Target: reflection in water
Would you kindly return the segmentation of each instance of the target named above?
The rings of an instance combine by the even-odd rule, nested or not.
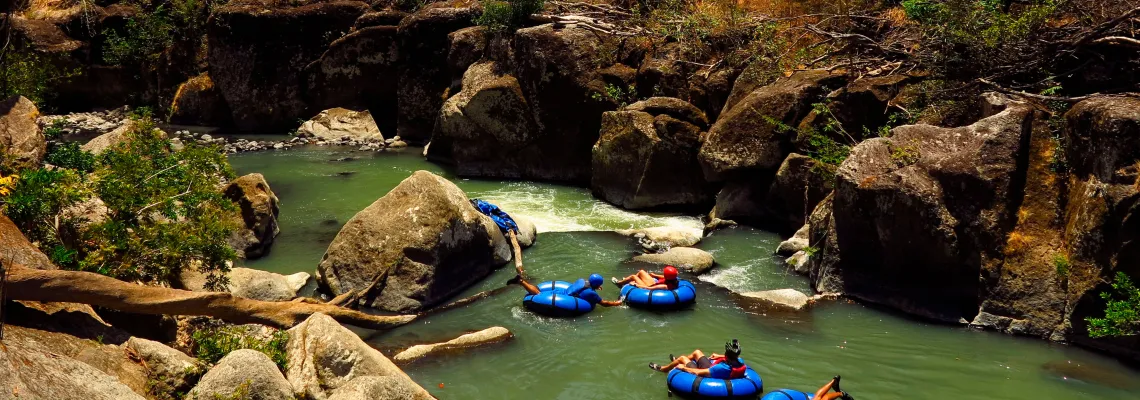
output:
[[[789,288],[810,292],[809,283],[784,269],[779,258],[770,255],[780,239],[769,233],[742,227],[716,232],[697,246],[715,255],[718,265],[711,274],[698,279],[698,303],[690,310],[664,314],[628,308],[601,308],[583,317],[570,320],[540,317],[523,309],[519,288],[382,333],[363,332],[368,341],[389,355],[413,343],[442,341],[470,331],[501,325],[511,330],[516,338],[499,346],[453,356],[424,359],[405,371],[432,393],[443,399],[667,399],[664,376],[645,367],[648,362],[667,363],[669,355],[693,350],[720,351],[726,339],[740,338],[746,361],[763,376],[767,388],[816,389],[837,373],[844,375],[843,388],[861,399],[887,400],[898,399],[1090,399],[1133,398],[1138,374],[1111,360],[1079,349],[956,327],[929,324],[842,301],[821,304],[801,316],[773,315],[745,312],[725,288],[747,291]],[[281,199],[281,232],[269,258],[248,262],[248,266],[281,272],[312,271],[341,225],[418,168],[444,174],[441,168],[423,161],[415,148],[401,155],[361,153],[332,148],[311,148],[230,156],[239,173],[263,172]],[[629,213],[598,202],[585,189],[535,183],[452,179],[473,197],[481,197],[534,220],[543,232],[535,246],[525,251],[527,270],[536,280],[571,279],[597,272],[607,276],[625,275],[639,266],[625,261],[638,250],[631,239],[604,230],[665,225],[699,227],[697,217]],[[514,274],[507,266],[456,297],[499,288]],[[328,177],[346,166],[328,160],[356,156],[350,167],[358,173],[346,178]],[[607,283],[599,293],[606,299],[617,298],[617,288]]]

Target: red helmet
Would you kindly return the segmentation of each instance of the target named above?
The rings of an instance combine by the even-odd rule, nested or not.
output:
[[[664,268],[663,273],[665,280],[670,280],[668,281],[676,280],[678,276],[678,270],[673,266],[669,265]]]

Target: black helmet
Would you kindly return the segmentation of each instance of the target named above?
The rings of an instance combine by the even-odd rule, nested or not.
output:
[[[734,338],[730,343],[726,343],[725,348],[725,355],[730,358],[735,358],[739,357],[741,353],[741,349],[739,345],[738,340]]]

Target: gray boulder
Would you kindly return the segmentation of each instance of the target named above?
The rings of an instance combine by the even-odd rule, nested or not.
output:
[[[226,275],[229,280],[227,291],[237,296],[252,299],[266,301],[286,301],[305,296],[306,293],[315,289],[316,283],[309,273],[301,272],[287,276],[266,271],[239,267],[234,267]],[[195,291],[206,291],[206,274],[191,270],[184,270],[180,278],[180,282],[185,289]]]
[[[794,289],[786,289],[772,290],[755,292],[741,293],[740,296],[764,306],[797,311],[803,310],[809,306],[813,300],[812,297]]]
[[[223,358],[203,376],[196,386],[187,395],[187,400],[213,400],[217,398],[239,398],[253,400],[294,400],[293,389],[271,359],[259,351],[247,349],[232,351]]]
[[[28,99],[21,96],[15,96],[0,102],[0,152],[6,153],[15,168],[34,168],[42,162],[46,153],[46,142],[39,126],[36,122],[39,112],[34,103]]]
[[[663,226],[637,229],[618,230],[617,233],[637,239],[642,247],[648,251],[654,252],[661,251],[673,247],[690,247],[699,243],[702,238],[702,231],[698,229],[691,229]]]
[[[237,178],[224,188],[225,196],[235,202],[239,207],[244,229],[237,231],[229,241],[232,247],[241,253],[243,257],[250,259],[258,258],[267,253],[279,231],[277,219],[279,214],[279,201],[262,174],[254,173]]]
[[[529,218],[522,216],[512,215],[512,217],[515,221],[519,229],[519,231],[516,236],[521,247],[526,248],[532,246],[535,242],[537,238],[537,230],[536,226]]]
[[[99,344],[92,340],[80,339],[72,335],[27,328],[10,324],[4,328],[4,341],[0,349],[0,399],[74,399],[97,400],[142,400],[146,384],[146,371],[127,358],[119,346]],[[45,303],[53,306],[60,303]]]
[[[135,123],[133,120],[129,120],[110,132],[101,135],[92,139],[79,147],[84,151],[97,155],[123,142],[131,139],[130,130],[134,128]],[[164,138],[168,135],[159,128],[155,128],[155,133]]]
[[[701,133],[708,120],[698,108],[678,99],[653,98],[631,105],[622,111],[603,113],[600,135],[592,150],[592,168],[591,187],[594,193],[606,201],[628,209],[639,209],[669,206],[693,206],[711,202],[712,192],[702,173],[697,157],[701,144]]]
[[[400,363],[407,363],[422,358],[445,352],[453,352],[503,341],[511,338],[512,334],[509,330],[503,327],[492,327],[480,331],[462,335],[446,342],[432,344],[416,345],[402,351],[393,357],[393,361]]]
[[[790,256],[805,249],[809,246],[809,236],[810,227],[805,223],[792,237],[780,243],[777,248],[775,254],[783,256]]]
[[[194,384],[205,371],[204,366],[197,360],[179,351],[159,342],[135,337],[131,337],[125,344],[125,348],[139,356],[148,370],[148,375],[152,381],[161,381],[164,385],[175,391],[182,392],[192,388]]]
[[[361,376],[353,379],[333,392],[327,400],[359,400],[363,399],[376,400],[397,400],[414,399],[421,395],[423,389],[408,380],[384,376]]]
[[[335,296],[354,290],[358,291],[373,287],[365,302],[372,307],[395,312],[414,312],[437,304],[486,276],[497,266],[512,257],[510,247],[492,220],[474,208],[463,191],[448,180],[426,171],[417,171],[384,196],[349,220],[330,245],[318,267],[318,278]]]
[[[632,261],[642,262],[659,265],[672,265],[679,268],[683,268],[694,274],[698,275],[707,272],[715,265],[715,261],[712,255],[702,250],[685,247],[673,247],[662,253],[654,254],[644,254],[633,257]]]
[[[34,269],[51,270],[58,269],[47,256],[43,253],[25,237],[19,229],[6,215],[0,214],[0,258],[6,263],[18,263]]]
[[[289,342],[287,346],[288,367],[286,374],[296,393],[296,397],[318,400],[333,398],[342,390],[346,393],[361,392],[368,393],[374,385],[364,382],[353,382],[365,377],[380,378],[384,382],[393,384],[390,390],[399,397],[354,397],[376,399],[432,399],[429,393],[411,380],[406,374],[377,350],[371,347],[351,331],[343,327],[329,316],[318,313],[289,330]],[[348,398],[348,393],[338,398]]]
[[[339,107],[322,111],[316,116],[302,124],[298,130],[299,136],[320,138],[327,140],[335,140],[346,138],[363,142],[383,142],[384,138],[371,114],[367,111],[355,111]]]

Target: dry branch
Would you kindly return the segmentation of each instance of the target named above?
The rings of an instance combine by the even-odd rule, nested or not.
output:
[[[33,269],[18,264],[9,266],[5,297],[12,300],[21,300],[82,303],[126,312],[151,314],[211,316],[234,323],[256,323],[283,329],[289,328],[302,322],[314,313],[324,313],[342,323],[370,329],[383,330],[403,325],[415,319],[413,315],[383,316],[372,315],[331,305],[300,302],[268,302],[237,297],[228,293],[212,292],[197,292],[132,284],[98,274],[86,272]]]

